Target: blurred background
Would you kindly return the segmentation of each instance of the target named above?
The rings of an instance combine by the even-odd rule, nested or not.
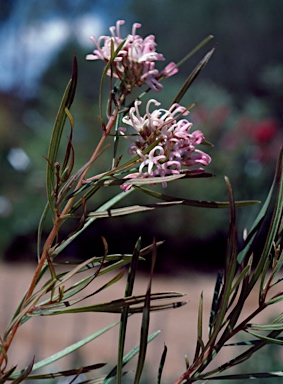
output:
[[[36,258],[36,235],[38,222],[46,200],[45,189],[45,173],[47,148],[53,124],[64,89],[70,77],[73,53],[77,55],[79,67],[79,83],[72,111],[75,121],[75,136],[74,140],[77,168],[90,155],[101,134],[97,118],[98,86],[103,65],[99,62],[86,62],[85,55],[94,51],[89,35],[109,34],[109,28],[119,19],[127,20],[121,31],[123,36],[130,32],[133,21],[142,23],[141,36],[156,34],[157,51],[163,53],[167,62],[180,60],[203,39],[211,33],[215,39],[181,67],[180,73],[164,83],[165,90],[159,95],[150,95],[161,101],[167,107],[189,73],[209,49],[215,44],[216,50],[212,58],[183,100],[184,105],[196,104],[189,116],[195,128],[203,130],[207,140],[215,145],[208,150],[213,160],[207,170],[216,175],[213,179],[187,180],[172,184],[164,193],[192,199],[227,201],[224,175],[228,176],[232,184],[236,199],[265,199],[271,184],[280,147],[282,143],[283,100],[283,2],[276,0],[213,0],[142,0],[40,0],[0,0],[0,155],[1,167],[0,190],[0,257],[8,262],[19,260],[33,262]],[[153,236],[166,242],[159,252],[157,271],[166,272],[185,266],[194,266],[209,269],[221,266],[224,256],[229,215],[228,210],[209,210],[197,208],[182,207],[97,222],[68,251],[68,257],[85,258],[102,252],[101,235],[108,240],[111,252],[131,252],[137,239],[141,234],[144,246],[152,241]],[[249,229],[260,206],[238,208],[239,242],[245,227]],[[153,202],[150,198],[133,193],[130,202]],[[97,168],[106,169],[103,158]],[[108,195],[100,195],[100,205]]]

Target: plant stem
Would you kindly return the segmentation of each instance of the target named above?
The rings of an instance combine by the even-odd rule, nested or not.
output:
[[[64,216],[68,213],[72,206],[74,201],[75,197],[70,198],[59,216],[57,216],[50,233],[45,242],[43,249],[42,254],[40,258],[36,269],[28,290],[25,296],[19,311],[23,309],[27,301],[33,293],[37,283],[40,274],[45,262],[49,260],[49,252],[58,234],[60,227],[64,220]],[[92,164],[97,157],[106,139],[111,131],[116,120],[119,112],[121,103],[124,99],[123,94],[120,99],[120,103],[116,107],[112,115],[109,119],[102,136],[92,155],[89,160],[85,165],[82,173],[77,184],[76,189],[78,189],[83,185],[83,181]],[[6,340],[5,339],[2,346],[3,352],[0,353],[0,366],[1,368],[4,361],[10,346],[21,323],[21,317],[18,322],[14,325]]]

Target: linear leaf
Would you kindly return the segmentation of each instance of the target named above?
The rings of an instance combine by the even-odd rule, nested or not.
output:
[[[135,313],[135,308],[137,312],[142,312],[142,306],[140,307],[137,305],[143,304],[145,299],[145,295],[138,295],[115,300],[108,302],[87,306],[74,308],[66,308],[63,303],[62,306],[66,309],[54,309],[53,306],[47,306],[47,305],[28,314],[28,316],[46,316],[62,314],[88,312],[101,312],[116,313],[120,313],[122,308],[129,307],[129,313]],[[153,300],[159,300],[176,298],[185,296],[184,294],[177,292],[173,292],[169,291],[171,292],[152,293],[150,299]],[[171,302],[171,304],[161,305],[157,305],[155,308],[156,310],[160,308],[166,308],[173,305]],[[60,304],[57,305],[60,307]],[[176,303],[176,307],[178,306]]]
[[[259,324],[249,324],[247,325],[247,329],[249,329],[261,331],[275,331],[273,330],[281,331],[279,330],[283,331],[283,324],[281,323],[273,323],[269,324],[263,324],[265,325]]]
[[[47,167],[46,181],[47,191],[47,195],[50,208],[53,210],[52,202],[53,200],[53,192],[55,180],[54,179],[55,175],[54,174],[53,167],[57,159],[57,156],[61,140],[62,134],[67,116],[65,108],[69,110],[73,102],[76,90],[78,72],[76,56],[74,56],[73,63],[72,77],[67,86],[62,99],[61,104],[58,111],[54,125],[49,146],[47,158],[48,162]]]
[[[119,52],[122,48],[126,40],[123,40],[119,45],[115,51],[114,53],[112,50],[110,60],[109,60],[104,69],[102,74],[100,83],[99,100],[100,119],[103,121],[102,118],[102,101],[103,87],[106,76],[108,71],[112,65],[116,56],[117,56]],[[113,44],[112,42],[112,46],[113,48]]]
[[[54,379],[60,377],[64,377],[75,376],[77,377],[82,374],[90,372],[94,370],[99,369],[105,366],[107,364],[105,363],[96,363],[98,364],[94,364],[87,366],[81,367],[68,370],[49,373],[33,375],[28,375],[28,380],[39,380]],[[73,380],[68,383],[70,384],[74,381]]]
[[[282,173],[283,169],[283,152],[281,149],[277,164],[277,167],[274,180],[274,189],[272,195],[271,203],[269,206],[269,210],[264,218],[263,223],[261,230],[257,233],[257,237],[255,239],[255,243],[252,250],[253,250],[255,257],[260,257],[258,262],[253,276],[249,284],[249,291],[251,291],[259,277],[264,267],[265,261],[269,256],[271,252],[277,237],[280,224],[282,218],[283,196],[283,177]]]
[[[209,377],[205,377],[205,380],[230,380],[235,379],[233,380],[253,379],[276,378],[283,377],[283,371],[277,371],[275,372],[269,372],[255,373],[237,374],[225,375]]]
[[[283,299],[283,294],[278,294],[276,295],[266,302],[266,305],[271,305],[282,301]]]
[[[215,37],[213,35],[209,35],[204,39],[192,50],[182,59],[176,64],[176,67],[178,67],[182,65],[183,64],[198,51],[211,40]]]
[[[199,356],[200,352],[204,345],[202,337],[203,327],[203,292],[201,292],[200,301],[199,299],[198,317],[197,336],[196,351],[195,349],[194,362]]]
[[[21,373],[17,376],[15,380],[13,380],[13,384],[18,384],[24,381],[29,375],[33,368],[34,364],[34,357],[33,359],[29,365],[28,366],[28,367],[21,371]],[[12,377],[17,373],[15,373],[9,377],[13,378]]]
[[[203,58],[197,65],[185,81],[177,95],[175,97],[171,104],[172,105],[176,103],[179,103],[193,82],[203,69],[207,63],[210,59],[216,48],[212,48]]]
[[[90,212],[87,217],[93,218],[91,217],[101,218],[112,217],[128,215],[130,214],[142,212],[149,211],[159,208],[167,208],[171,206],[178,205],[180,205],[180,201],[174,201],[170,202],[162,202],[154,204],[140,205],[136,205],[125,207],[113,209],[110,209],[106,211],[94,212]]]
[[[209,327],[209,335],[210,335],[215,321],[216,311],[217,313],[219,303],[220,291],[223,281],[223,272],[218,272],[218,273],[215,285],[214,290],[211,308],[210,312]]]
[[[156,260],[156,245],[155,238],[153,242],[152,259],[150,277],[147,290],[145,297],[143,312],[142,320],[142,324],[140,334],[140,347],[137,366],[134,380],[134,384],[139,384],[141,376],[143,371],[145,360],[147,348],[148,340],[147,342],[148,336],[149,324],[150,320],[151,302],[151,290],[153,274],[155,264]]]
[[[265,240],[270,226],[272,211],[274,211],[274,203],[276,191],[279,181],[281,177],[282,163],[282,148],[277,162],[277,165],[273,182],[267,197],[256,219],[248,236],[246,240],[245,245],[241,251],[238,255],[238,263],[241,264],[244,258],[246,258],[248,254],[250,254],[256,250],[263,249]],[[260,268],[262,271],[262,267],[260,264]]]
[[[162,200],[170,202],[174,201],[178,201],[183,205],[205,208],[228,208],[230,207],[229,202],[210,201],[196,200],[192,200],[163,194],[143,187],[134,186],[134,188],[139,190],[151,196],[159,199]],[[246,201],[235,201],[235,205],[238,207],[243,206],[253,205],[261,202],[257,200],[248,200]]]
[[[253,345],[257,345],[255,344],[259,342],[260,339],[268,342],[268,344],[274,344],[283,345],[283,339],[281,338],[273,338],[259,334],[256,333],[249,330],[248,331],[246,330],[247,333],[258,338],[259,340],[253,340],[255,341],[249,342],[249,344],[250,346],[253,342]],[[247,343],[246,345],[248,345]]]
[[[162,374],[166,359],[167,353],[168,348],[166,347],[168,346],[164,345],[164,349],[162,354],[159,366],[158,373],[157,384],[161,384],[161,380]]]
[[[120,323],[119,337],[118,350],[117,373],[117,383],[121,384],[122,374],[123,359],[125,342],[127,323],[128,317],[128,307],[122,308]],[[126,288],[124,297],[128,297],[132,295],[133,291],[138,262],[140,253],[141,245],[141,238],[139,238],[135,246],[132,259],[128,273]]]
[[[127,364],[139,351],[140,347],[140,345],[136,345],[128,354],[124,356],[123,361],[123,366]],[[117,366],[115,366],[109,373],[103,382],[103,384],[107,384],[111,383],[112,380],[114,380],[117,372]],[[159,331],[156,331],[149,336],[147,340],[148,343],[155,339],[160,333],[161,331],[157,330]]]
[[[34,364],[32,369],[32,373],[33,372],[60,359],[77,350],[101,335],[114,327],[120,323],[116,322],[109,325],[87,337],[69,346],[49,357]],[[13,377],[19,376],[24,371],[18,371],[13,374]]]

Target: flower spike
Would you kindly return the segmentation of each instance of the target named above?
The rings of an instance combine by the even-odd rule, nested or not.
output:
[[[109,70],[107,73],[108,77],[112,75],[121,81],[122,85],[126,92],[130,92],[132,88],[147,84],[154,92],[159,92],[162,88],[160,81],[161,78],[172,76],[178,72],[175,63],[169,63],[160,73],[155,67],[155,61],[164,61],[164,56],[156,51],[155,35],[150,35],[144,38],[137,34],[137,30],[142,25],[138,23],[134,23],[132,27],[132,34],[128,35],[122,48],[114,59],[113,64],[113,73]],[[113,44],[115,51],[123,41],[120,31],[120,26],[124,24],[124,20],[118,20],[115,26],[110,27],[111,36],[101,36],[98,40],[93,36],[90,37],[96,47],[92,54],[88,54],[86,57],[87,60],[102,60],[108,63],[111,58],[111,44]]]
[[[127,137],[126,133],[126,128],[120,127],[120,134],[129,139],[132,143],[128,149],[129,154],[139,155],[141,161],[138,172],[126,176],[125,179],[134,178],[163,177],[168,175],[179,174],[185,172],[196,173],[201,173],[205,170],[201,166],[206,166],[212,161],[209,155],[196,148],[196,146],[202,143],[205,139],[203,134],[199,129],[191,133],[192,123],[187,120],[179,118],[188,115],[189,111],[184,107],[176,103],[171,106],[168,110],[160,108],[150,112],[150,107],[153,103],[157,108],[161,104],[153,98],[147,102],[146,109],[146,114],[142,117],[140,113],[139,108],[141,101],[136,101],[133,107],[129,110],[129,115],[122,119],[123,123],[133,127],[137,133],[137,137],[133,141],[133,136]],[[125,182],[121,187],[125,191],[130,189],[130,185]],[[156,142],[156,144],[150,151],[146,150]],[[181,167],[191,168],[187,171]],[[166,182],[162,184],[166,188]]]

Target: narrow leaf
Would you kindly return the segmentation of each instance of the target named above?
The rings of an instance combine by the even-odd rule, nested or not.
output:
[[[166,345],[164,345],[164,349],[162,354],[159,366],[158,373],[157,384],[161,384],[161,380],[162,374],[166,359],[167,354],[167,350],[168,350]]]
[[[49,146],[48,153],[47,157],[48,161],[46,178],[47,194],[48,199],[50,208],[53,210],[53,195],[52,197],[55,182],[54,178],[55,176],[54,172],[53,167],[57,159],[57,156],[61,140],[62,134],[67,116],[65,108],[70,109],[73,102],[76,90],[77,82],[77,77],[78,73],[76,56],[74,56],[73,62],[73,66],[72,77],[67,86],[60,105],[54,125]]]
[[[89,336],[69,346],[64,349],[45,359],[33,365],[32,372],[33,372],[44,367],[45,366],[55,362],[56,361],[79,349],[88,343],[114,327],[120,323],[116,322],[111,324]],[[20,371],[18,371],[13,374],[13,377],[17,377],[22,374],[24,370]]]
[[[270,372],[256,373],[236,374],[216,376],[209,377],[205,377],[205,380],[232,380],[255,379],[261,379],[274,378],[272,379],[278,378],[282,378],[283,376],[283,371],[277,371],[275,372]]]
[[[111,57],[104,69],[102,74],[100,83],[99,100],[99,106],[100,114],[99,118],[103,121],[102,116],[102,101],[103,87],[106,76],[108,71],[112,65],[114,60],[123,46],[126,40],[123,40],[119,45],[115,51],[111,53]]]
[[[250,254],[256,249],[263,249],[262,243],[266,237],[266,233],[268,225],[270,221],[270,213],[273,209],[274,196],[278,183],[278,179],[280,178],[282,166],[282,148],[277,162],[277,165],[273,182],[267,197],[256,219],[248,236],[246,240],[245,245],[241,251],[238,256],[238,261],[240,265],[245,257],[246,258],[248,254]],[[261,245],[257,247],[257,243],[261,243]]]
[[[117,374],[117,384],[121,384],[122,374],[123,358],[126,333],[127,324],[128,316],[128,307],[122,308],[120,323],[119,339],[118,348]],[[135,246],[131,263],[128,273],[126,288],[124,298],[128,297],[132,295],[137,268],[139,257],[141,246],[141,239],[139,238]]]
[[[68,370],[49,373],[43,374],[34,375],[30,375],[28,376],[28,380],[39,380],[54,379],[60,377],[67,377],[72,376],[79,377],[81,374],[90,372],[94,370],[99,369],[105,366],[107,364],[105,363],[97,363],[99,364],[94,364],[87,366],[81,367],[76,369],[76,368]],[[68,383],[70,384],[74,381],[73,380]]]
[[[281,323],[274,323],[276,324],[270,323],[272,324],[263,324],[265,325],[259,324],[249,324],[247,325],[247,329],[249,329],[261,331],[275,331],[273,330],[279,331],[283,331],[283,324]]]
[[[201,292],[201,294],[199,302],[198,314],[197,339],[196,348],[194,358],[194,362],[197,359],[200,353],[200,352],[204,345],[202,338],[203,326],[203,292]]]
[[[189,88],[193,82],[203,69],[207,63],[210,59],[215,50],[215,48],[213,48],[207,53],[194,69],[191,73],[186,80],[178,93],[174,99],[171,104],[172,105],[176,103],[179,103],[186,93]]]
[[[274,344],[283,345],[283,339],[282,337],[277,338],[273,338],[256,333],[249,330],[248,329],[247,333],[258,338],[259,340],[256,340],[249,342],[249,345],[254,344],[252,345],[256,345],[259,341],[260,340],[264,340],[265,341],[269,344]]]
[[[18,384],[24,381],[29,375],[33,368],[34,364],[34,357],[33,359],[27,368],[21,371],[21,372],[17,377],[14,381],[13,379],[13,384]],[[15,373],[10,377],[14,377]]]
[[[48,316],[61,314],[89,312],[100,312],[117,313],[121,313],[121,309],[128,306],[130,313],[137,313],[142,312],[143,308],[142,305],[140,308],[139,304],[143,304],[145,300],[145,295],[138,295],[103,303],[87,306],[74,308],[56,309],[52,306],[45,306],[32,312],[27,314],[29,316]],[[162,292],[160,293],[152,293],[150,299],[153,300],[170,299],[185,296],[178,292]],[[156,305],[155,310],[161,308],[169,308],[168,304],[164,305]],[[181,302],[182,304],[176,303],[176,307],[184,304]],[[57,305],[60,307],[60,304]]]
[[[152,281],[154,268],[156,260],[156,251],[155,238],[153,242],[152,261],[151,266],[150,277],[148,286],[145,298],[143,311],[142,324],[140,335],[140,347],[138,360],[135,377],[134,384],[139,384],[143,370],[144,366],[147,348],[148,340],[147,342],[148,336],[149,324],[150,320],[151,290]]]
[[[249,284],[249,291],[251,291],[258,279],[263,269],[266,260],[269,256],[272,251],[273,246],[276,241],[280,224],[282,218],[283,200],[283,151],[281,150],[278,161],[274,181],[274,189],[272,195],[271,204],[269,205],[269,209],[263,221],[262,226],[258,232],[254,242],[252,251],[253,251],[255,257],[259,257],[259,262],[258,262],[253,276]]]
[[[140,347],[141,346],[137,345],[123,358],[123,366],[127,364],[139,351]],[[117,366],[115,366],[107,376],[104,381],[103,384],[107,384],[111,383],[112,380],[114,380],[117,372]],[[148,343],[155,339],[160,333],[161,331],[158,330],[150,335],[147,340]]]
[[[223,272],[218,272],[213,295],[212,303],[210,312],[209,327],[209,336],[211,333],[212,329],[214,325],[216,313],[218,309],[220,292],[221,287],[223,280]]]
[[[205,208],[228,208],[230,207],[229,202],[209,201],[197,200],[193,200],[167,195],[142,187],[136,186],[133,187],[151,196],[159,199],[162,200],[170,202],[174,201],[178,201],[183,205]],[[245,206],[252,205],[260,203],[260,201],[256,200],[249,200],[245,201],[235,201],[235,206],[239,207],[241,206]]]

